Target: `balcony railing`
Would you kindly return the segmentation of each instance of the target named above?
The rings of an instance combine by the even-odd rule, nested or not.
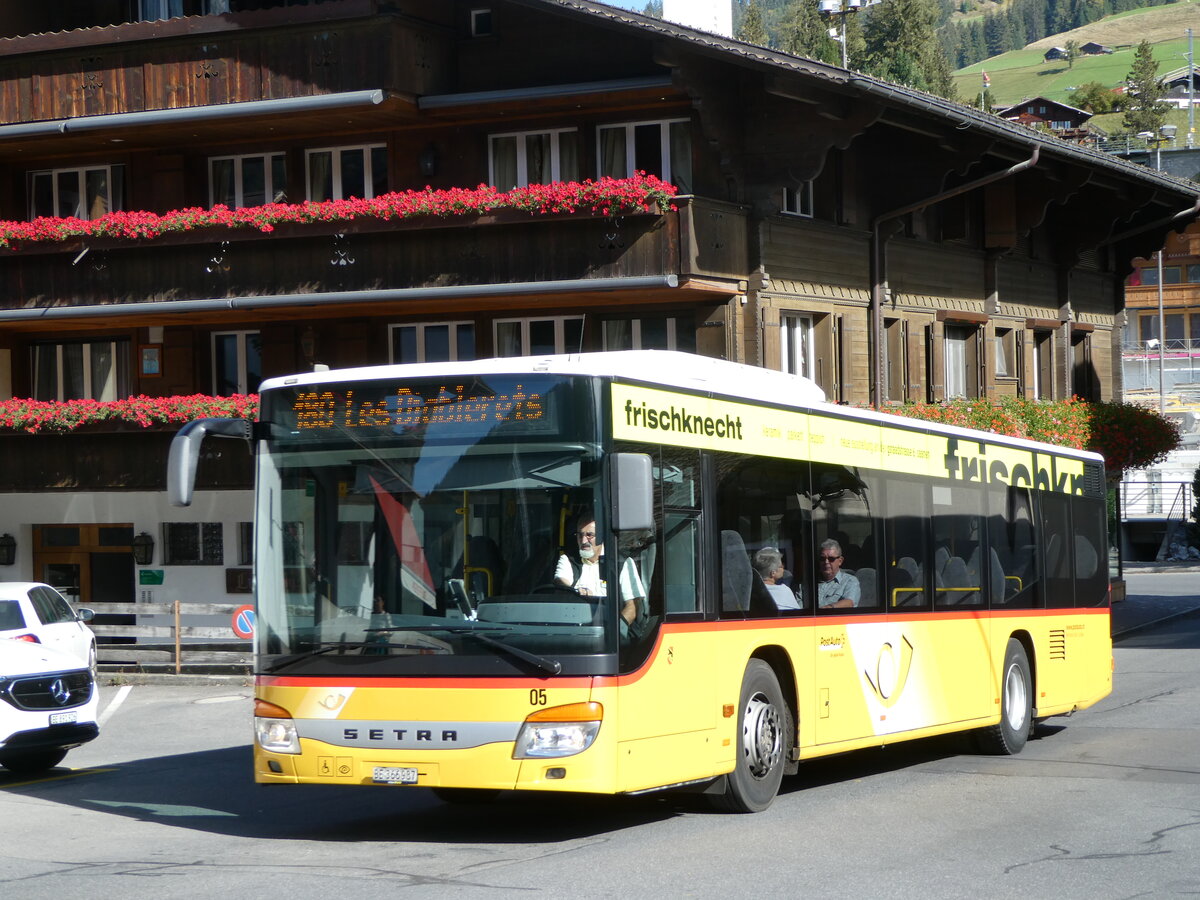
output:
[[[683,279],[734,281],[747,277],[746,211],[741,206],[680,196],[668,213],[642,213],[613,217],[579,214],[532,215],[518,210],[454,218],[323,222],[283,225],[269,233],[213,228],[170,234],[147,242],[93,237],[0,251],[0,279],[20,287],[1,308],[18,309],[123,304],[136,314],[138,303],[323,293],[506,284],[675,275]]]

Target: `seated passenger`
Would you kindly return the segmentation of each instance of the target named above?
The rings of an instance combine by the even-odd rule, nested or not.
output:
[[[608,584],[602,579],[604,549],[598,533],[594,515],[586,510],[580,514],[576,531],[577,553],[560,555],[554,574],[555,583],[572,589],[584,596],[606,597]],[[621,603],[620,615],[625,626],[632,625],[639,616],[645,614],[644,606],[646,591],[632,558],[626,558],[621,567],[619,591]]]
[[[764,547],[755,554],[753,564],[777,607],[782,610],[791,609],[801,609],[797,597],[789,587],[781,583],[786,573],[782,563],[781,551],[773,547]]]
[[[817,587],[818,608],[840,608],[857,607],[861,594],[859,582],[852,574],[841,571],[843,557],[841,545],[835,539],[827,539],[820,545],[818,559],[819,565]]]

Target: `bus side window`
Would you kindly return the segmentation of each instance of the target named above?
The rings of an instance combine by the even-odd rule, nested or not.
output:
[[[1045,592],[1045,606],[1052,608],[1070,607],[1075,605],[1072,560],[1073,534],[1071,530],[1069,496],[1041,490],[1038,494],[1041,511],[1043,565]]]
[[[1036,537],[1032,495],[1029,488],[997,486],[989,489],[987,531],[991,568],[989,578],[990,603],[993,607],[1016,608],[1033,608],[1040,605],[1040,584],[1036,553]]]
[[[885,514],[886,553],[885,564],[885,578],[880,579],[885,586],[885,601],[888,608],[901,607],[906,609],[929,606],[929,589],[933,582],[927,530],[929,515],[929,499],[926,484],[916,480],[909,481],[896,478],[886,483]]]
[[[984,588],[988,565],[986,549],[982,542],[983,520],[982,513],[983,493],[977,484],[935,485],[932,490],[935,563],[936,602],[938,606],[977,607],[984,603]]]
[[[1074,554],[1075,606],[1104,606],[1108,601],[1109,576],[1105,535],[1106,508],[1103,499],[1076,497],[1071,498],[1073,549]]]

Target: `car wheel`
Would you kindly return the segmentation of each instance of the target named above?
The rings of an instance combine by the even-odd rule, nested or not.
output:
[[[43,771],[54,767],[65,758],[68,751],[64,749],[33,751],[0,756],[0,764],[14,772],[23,773],[31,773]]]

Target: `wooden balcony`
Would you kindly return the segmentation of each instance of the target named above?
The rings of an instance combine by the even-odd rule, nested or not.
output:
[[[89,239],[0,251],[0,277],[11,287],[1,309],[31,311],[27,317],[7,310],[0,318],[5,329],[41,330],[74,317],[67,308],[87,308],[78,318],[102,314],[106,325],[124,326],[211,320],[216,316],[211,303],[195,311],[189,301],[230,301],[247,298],[274,298],[269,310],[261,303],[240,313],[234,301],[219,313],[221,321],[296,317],[286,298],[296,296],[295,306],[320,305],[311,298],[336,294],[341,315],[370,314],[380,301],[414,302],[413,311],[445,311],[447,301],[464,308],[502,308],[524,292],[555,295],[554,284],[584,281],[583,288],[603,292],[624,279],[660,278],[659,301],[682,301],[698,293],[732,295],[747,276],[747,213],[742,207],[710,200],[678,198],[675,211],[608,218],[589,215],[532,216],[516,211],[458,219],[378,220],[281,226],[271,233],[216,228],[141,241]],[[631,294],[627,302],[645,302],[656,297],[644,291]],[[410,299],[418,289],[445,288]],[[492,286],[490,298],[477,288]]]

